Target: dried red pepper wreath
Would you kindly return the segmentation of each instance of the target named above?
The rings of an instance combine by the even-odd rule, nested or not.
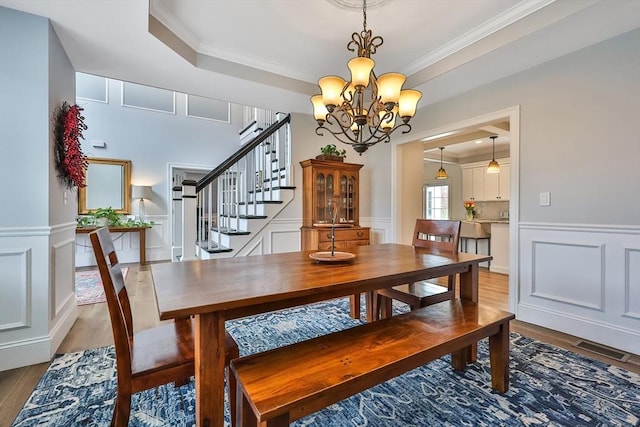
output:
[[[62,106],[54,113],[53,122],[56,168],[58,172],[58,176],[66,188],[71,189],[74,187],[86,187],[85,179],[87,164],[87,158],[82,152],[80,143],[80,139],[84,139],[82,132],[88,128],[84,123],[84,118],[81,114],[82,108],[76,105],[71,106],[65,101]]]

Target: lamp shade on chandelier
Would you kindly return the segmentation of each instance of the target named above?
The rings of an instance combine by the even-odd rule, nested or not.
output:
[[[323,136],[326,130],[341,142],[350,145],[360,154],[379,142],[389,142],[391,134],[402,127],[404,135],[412,130],[409,121],[415,115],[418,102],[422,95],[419,91],[411,89],[402,89],[406,79],[403,74],[392,72],[377,76],[374,71],[375,62],[370,58],[383,43],[382,37],[372,35],[371,30],[367,30],[366,11],[366,0],[363,0],[363,32],[354,32],[347,46],[348,50],[358,54],[347,63],[351,76],[350,82],[338,76],[326,76],[319,79],[318,83],[322,94],[312,96],[311,100],[314,110],[314,117],[317,122],[316,134]]]

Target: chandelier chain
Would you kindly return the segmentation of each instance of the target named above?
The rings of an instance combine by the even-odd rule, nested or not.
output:
[[[363,0],[363,22],[364,32],[368,31],[367,30],[367,23],[366,4],[366,0]]]

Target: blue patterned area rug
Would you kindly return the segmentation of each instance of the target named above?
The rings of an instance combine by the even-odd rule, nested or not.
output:
[[[461,374],[452,370],[447,356],[329,407],[296,422],[295,426],[604,426],[640,426],[640,376],[636,374],[512,333],[511,338],[511,388],[504,396],[491,390],[487,340],[479,342],[478,361]],[[108,426],[112,415],[116,386],[113,346],[84,351],[56,356],[12,426],[72,426]],[[227,322],[227,328],[237,341],[242,355],[265,350],[356,325],[360,322],[349,317],[348,299],[331,301]],[[130,426],[190,426],[194,424],[194,388],[192,383],[178,388],[168,385],[135,394],[132,400]]]

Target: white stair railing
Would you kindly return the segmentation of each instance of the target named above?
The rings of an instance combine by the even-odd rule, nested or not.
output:
[[[221,246],[221,233],[233,234],[246,232],[243,225],[248,217],[260,215],[259,207],[264,201],[274,201],[275,190],[281,187],[293,185],[291,158],[291,142],[290,115],[262,110],[252,109],[245,119],[254,119],[258,128],[264,129],[250,141],[245,143],[242,148],[196,184],[193,212],[185,211],[185,191],[191,191],[183,185],[183,233],[183,248],[189,245],[189,241],[196,243],[194,251],[206,250],[210,252],[228,249]],[[184,224],[193,221],[193,227]],[[193,254],[184,252],[188,257]]]

